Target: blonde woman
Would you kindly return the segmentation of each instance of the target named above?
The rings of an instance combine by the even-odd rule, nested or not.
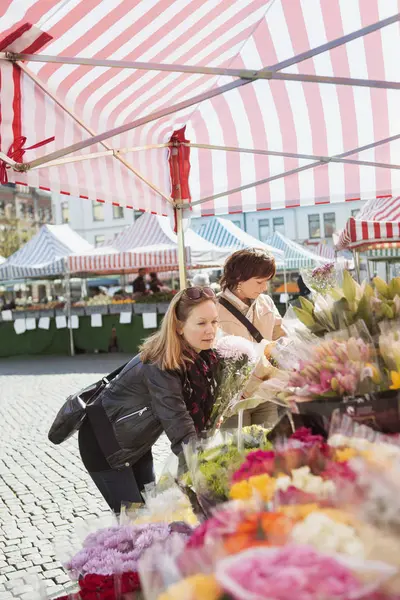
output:
[[[144,342],[139,355],[132,359],[102,393],[98,402],[99,413],[97,418],[85,419],[79,431],[79,447],[82,460],[91,477],[108,504],[117,514],[123,502],[142,502],[141,491],[146,484],[154,480],[152,447],[164,430],[170,440],[172,449],[177,455],[182,451],[182,445],[205,429],[214,403],[215,379],[218,358],[212,349],[218,326],[218,317],[214,292],[209,288],[194,287],[179,292],[172,301],[159,331]]]

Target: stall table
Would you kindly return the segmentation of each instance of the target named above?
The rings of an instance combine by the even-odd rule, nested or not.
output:
[[[118,350],[124,353],[135,354],[143,339],[152,334],[155,330],[144,328],[141,315],[132,314],[132,322],[128,324],[119,324],[119,315],[102,315],[102,327],[91,327],[91,316],[79,316],[79,329],[73,329],[75,349],[76,353],[108,352],[108,348],[112,337],[112,330],[114,327],[118,342]],[[69,355],[69,332],[67,328],[57,330],[55,320],[51,318],[49,330],[37,328],[20,334],[16,334],[13,322],[0,322],[0,358],[22,355]],[[157,319],[159,325],[163,315],[158,314]]]

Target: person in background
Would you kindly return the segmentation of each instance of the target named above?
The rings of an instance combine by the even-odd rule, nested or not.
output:
[[[240,336],[258,344],[264,340],[271,342],[285,335],[281,327],[282,319],[272,299],[265,294],[269,281],[274,277],[276,270],[274,257],[262,249],[244,249],[233,253],[226,262],[221,280],[222,292],[218,296],[219,325],[224,334]],[[276,405],[266,401],[253,410],[244,410],[243,421],[244,426],[256,424],[258,425],[271,426],[277,421],[278,415]],[[237,427],[238,419],[235,415],[222,423],[223,428]]]
[[[153,272],[151,273],[150,274],[150,283],[149,281],[150,291],[154,294],[158,293],[160,292],[163,285],[161,281],[159,279],[157,273]]]
[[[259,342],[264,339],[270,342],[276,340],[284,335],[281,325],[282,319],[271,297],[265,294],[269,282],[274,276],[276,271],[275,258],[262,249],[244,249],[233,253],[226,262],[221,280],[221,293],[218,297],[219,303],[218,307],[220,327],[225,334],[238,335],[254,342]]]
[[[194,286],[205,287],[209,287],[210,285],[210,280],[208,274],[197,274],[193,277],[192,284]]]
[[[188,442],[205,430],[215,401],[216,375],[219,359],[212,349],[217,331],[218,323],[217,300],[211,288],[193,287],[179,292],[172,301],[159,331],[145,341],[139,354],[130,361],[116,378],[103,390],[96,403],[103,416],[93,424],[86,418],[79,429],[79,448],[82,461],[97,487],[113,511],[119,514],[122,503],[142,503],[141,491],[146,484],[154,481],[152,447],[163,431],[170,438],[172,451],[178,455],[182,453],[182,444]],[[106,444],[109,449],[107,455],[102,451]]]
[[[146,273],[146,269],[142,268],[140,269],[139,269],[137,278],[133,281],[133,293],[135,294],[146,295],[147,293],[147,288],[145,279]]]
[[[297,284],[299,289],[299,295],[303,297],[307,297],[311,292],[305,283],[302,276],[300,275],[297,280]]]

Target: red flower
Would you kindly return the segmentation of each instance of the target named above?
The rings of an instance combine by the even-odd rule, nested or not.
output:
[[[140,582],[138,573],[133,572],[117,575],[105,575],[89,574],[79,581],[80,588],[80,594],[76,597],[84,600],[116,600],[120,593],[125,594],[136,591],[140,589]],[[115,595],[117,590],[118,596]]]
[[[199,411],[199,407],[197,403],[193,402],[191,409],[191,413],[193,414],[197,414]]]

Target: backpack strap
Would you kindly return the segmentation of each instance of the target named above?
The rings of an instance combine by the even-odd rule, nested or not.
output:
[[[219,303],[227,309],[236,319],[242,323],[251,335],[256,342],[260,343],[264,338],[260,332],[242,312],[224,297],[219,297]]]

